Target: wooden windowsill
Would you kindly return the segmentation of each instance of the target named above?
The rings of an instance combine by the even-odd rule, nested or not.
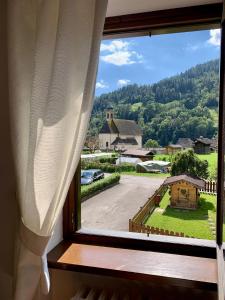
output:
[[[211,258],[195,257],[180,255],[146,251],[134,250],[79,244],[66,242],[62,242],[48,254],[48,261],[49,267],[59,269],[112,276],[136,280],[147,280],[155,283],[164,284],[168,284],[187,287],[213,290],[217,290],[217,267],[216,260]]]

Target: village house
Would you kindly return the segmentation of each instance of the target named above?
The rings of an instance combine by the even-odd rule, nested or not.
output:
[[[165,147],[165,154],[171,155],[175,154],[180,151],[182,150],[182,146],[177,144],[169,144],[169,145]]]
[[[199,189],[204,189],[205,185],[205,184],[204,180],[196,178],[191,177],[193,176],[187,175],[180,175],[178,176],[173,176],[166,179],[163,184],[165,186],[170,186],[170,206],[175,208],[190,209],[196,209],[198,205],[199,195]]]
[[[142,148],[142,133],[141,129],[138,125],[134,120],[116,119],[114,117],[113,107],[109,107],[106,111],[106,120],[99,134],[99,143],[100,149],[115,150],[113,149],[124,151],[128,149],[138,149]]]
[[[196,139],[194,143],[194,152],[197,154],[207,154],[211,153],[211,148],[212,140],[207,138],[201,137],[200,137]]]

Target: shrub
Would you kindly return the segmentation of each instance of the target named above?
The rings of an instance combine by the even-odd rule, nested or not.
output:
[[[121,173],[122,172],[131,172],[136,170],[135,165],[130,163],[123,163],[118,166]]]
[[[115,183],[118,183],[120,180],[120,174],[116,173],[104,178],[92,183],[93,184],[81,186],[81,198],[83,198],[93,194],[98,191],[100,191],[104,189],[106,187]]]
[[[115,165],[107,163],[101,163],[98,161],[85,161],[87,162],[82,161],[81,167],[83,168],[81,169],[100,169],[104,172],[112,173],[117,172],[126,172],[135,171],[135,166],[132,164],[128,163],[124,163],[120,165]]]
[[[115,164],[117,158],[115,157],[103,157],[99,159],[99,162],[102,163],[106,163]]]
[[[208,162],[205,160],[200,160],[198,156],[195,154],[193,150],[184,150],[186,151],[178,152],[174,157],[174,159],[172,163],[171,170],[171,175],[174,176],[182,174],[187,174],[196,177],[204,178],[204,179],[208,178],[209,174],[208,169]]]

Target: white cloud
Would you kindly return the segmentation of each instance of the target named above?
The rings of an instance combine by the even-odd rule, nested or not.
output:
[[[108,84],[103,81],[105,80],[100,80],[100,81],[96,83],[96,87],[97,89],[101,89],[108,88]]]
[[[117,81],[117,85],[120,87],[128,85],[130,82],[131,84],[131,81],[127,79],[121,79]]]
[[[99,57],[102,61],[116,65],[116,66],[129,65],[136,63],[141,63],[143,57],[135,51],[133,51],[129,48],[131,48],[131,43],[120,40],[114,40],[109,43],[108,44],[104,43],[101,44],[101,52],[105,52]]]
[[[220,46],[220,44],[221,30],[219,29],[214,29],[210,30],[210,37],[207,42],[212,45],[215,46]]]
[[[122,50],[126,50],[128,47],[129,43],[127,42],[125,42],[121,40],[113,40],[111,43],[107,44],[102,43],[101,46],[100,50],[103,51],[108,51],[113,52]]]
[[[135,59],[134,58],[132,53],[128,51],[117,51],[113,53],[103,56],[101,56],[101,60],[102,60],[109,63],[119,66],[126,65],[128,65],[136,63]]]

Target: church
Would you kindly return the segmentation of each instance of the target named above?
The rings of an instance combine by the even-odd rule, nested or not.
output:
[[[100,149],[117,150],[121,150],[121,151],[129,149],[142,149],[142,133],[141,129],[138,125],[134,120],[116,119],[114,117],[113,107],[109,107],[106,111],[106,119],[102,128],[99,134],[99,143]]]

